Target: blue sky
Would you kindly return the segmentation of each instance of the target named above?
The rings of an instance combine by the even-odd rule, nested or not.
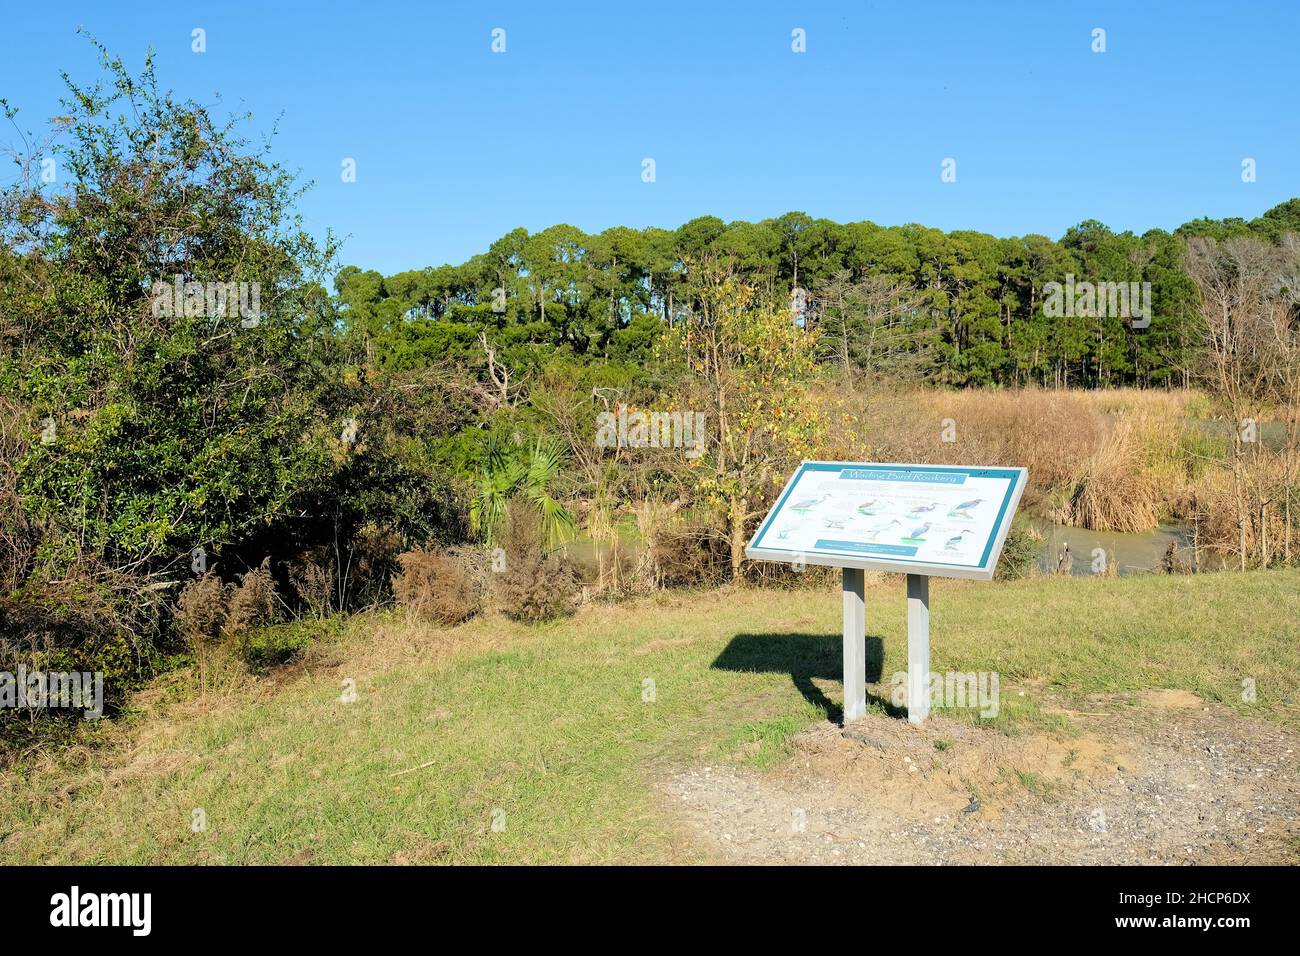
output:
[[[273,155],[315,185],[301,204],[310,226],[347,235],[342,261],[390,272],[464,260],[516,225],[535,230],[563,221],[593,232],[614,225],[675,227],[697,215],[756,220],[794,209],[834,219],[1054,236],[1087,217],[1121,229],[1171,228],[1198,215],[1251,217],[1300,192],[1300,120],[1293,66],[1300,41],[1300,5],[1291,2],[993,3],[531,3],[116,3],[5,3],[0,40],[0,94],[23,109],[22,128],[38,128],[59,112],[60,70],[85,79],[96,71],[94,51],[75,31],[81,25],[134,65],[153,47],[163,85],[210,104],[218,91],[228,111],[253,110],[255,133],[281,121]],[[357,182],[340,181],[344,157],[357,160]],[[191,52],[191,30],[205,29],[207,52]],[[956,159],[957,181],[940,182],[943,159]],[[1241,162],[1256,159],[1257,182],[1242,183]],[[791,52],[794,28],[806,30],[807,53]],[[505,29],[506,53],[491,52],[492,29]],[[1092,53],[1092,30],[1106,30],[1106,53]],[[655,160],[656,182],[641,181],[645,157]]]

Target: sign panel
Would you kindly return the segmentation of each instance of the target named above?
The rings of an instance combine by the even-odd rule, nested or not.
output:
[[[802,464],[760,526],[745,552],[751,559],[836,566],[960,578],[991,579],[1028,475],[1024,468],[1010,468],[809,461]]]

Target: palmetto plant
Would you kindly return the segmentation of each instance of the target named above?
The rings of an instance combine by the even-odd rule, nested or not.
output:
[[[472,529],[488,544],[495,544],[505,521],[509,502],[517,498],[526,501],[536,509],[547,548],[552,548],[573,537],[576,526],[575,516],[550,494],[550,486],[562,468],[563,456],[558,444],[538,439],[524,454],[514,446],[495,441],[489,445],[487,457],[471,503],[470,516]]]

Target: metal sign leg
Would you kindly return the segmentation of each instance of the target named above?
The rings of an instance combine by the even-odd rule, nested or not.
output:
[[[843,721],[847,723],[864,715],[866,708],[865,675],[866,667],[865,626],[865,572],[861,569],[843,568],[843,676],[844,694]]]
[[[908,636],[908,721],[918,725],[928,717],[930,709],[929,679],[930,669],[928,575],[907,574]]]

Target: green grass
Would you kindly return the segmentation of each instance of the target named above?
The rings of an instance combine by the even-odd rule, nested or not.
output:
[[[720,756],[736,754],[745,765],[760,769],[764,769],[771,766],[790,753],[790,743],[793,737],[812,722],[824,716],[823,710],[810,703],[800,712],[783,714],[762,720],[746,722],[736,729],[727,739],[726,745],[720,748]]]
[[[25,763],[0,779],[0,862],[190,863],[577,862],[661,862],[699,858],[656,806],[651,783],[669,767],[731,761],[762,768],[782,760],[795,733],[824,716],[837,717],[840,700],[840,594],[827,589],[669,595],[585,611],[573,620],[536,629],[488,618],[448,631],[410,629],[382,614],[359,619],[290,669],[259,680],[248,676],[196,704],[163,682],[110,744]],[[990,733],[1052,723],[1034,695],[1045,685],[1080,694],[1177,687],[1292,727],[1300,725],[1292,699],[1300,669],[1300,571],[1274,571],[1192,577],[1052,578],[993,584],[935,583],[932,589],[932,669],[998,672],[1004,708]],[[902,582],[884,580],[868,591],[869,663],[883,679],[907,666]],[[1240,702],[1244,677],[1256,680],[1258,703]],[[355,680],[356,703],[340,703],[342,681]],[[192,832],[192,812],[206,813],[207,832]],[[492,813],[504,810],[504,832],[492,832]]]
[[[301,658],[311,646],[338,634],[342,620],[341,616],[328,619],[311,618],[267,626],[255,629],[241,640],[239,651],[251,670],[257,673],[265,673],[276,667],[291,663]]]

